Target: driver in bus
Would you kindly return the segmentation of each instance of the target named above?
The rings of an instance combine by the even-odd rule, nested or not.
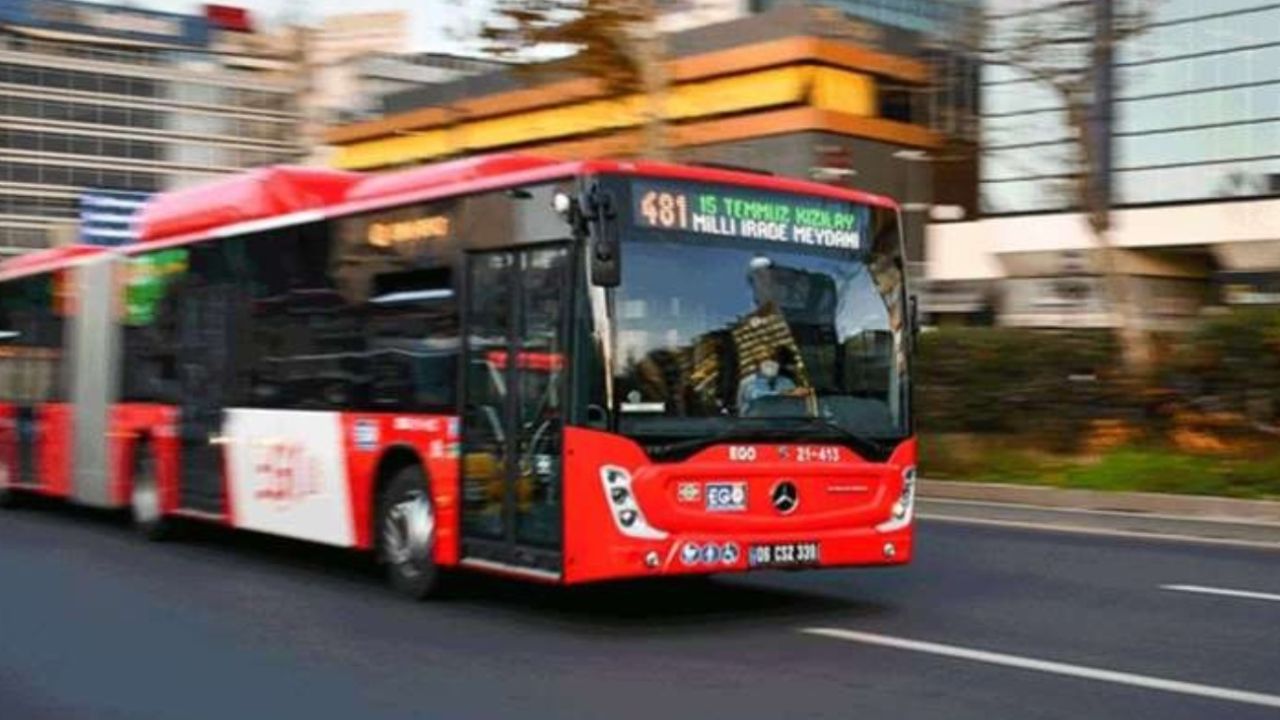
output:
[[[785,353],[783,348],[779,348],[773,356],[760,362],[756,371],[744,378],[739,385],[737,401],[738,413],[742,415],[749,414],[752,404],[763,398],[774,397],[803,397],[807,393],[798,387],[792,379],[782,374],[782,361]]]

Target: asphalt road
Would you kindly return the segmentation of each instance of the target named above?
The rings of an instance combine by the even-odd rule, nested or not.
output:
[[[134,538],[121,522],[92,513],[44,508],[0,514],[0,718],[229,720],[239,718],[786,718],[1072,718],[1280,718],[1280,552],[926,522],[920,527],[918,561],[907,569],[754,575],[701,582],[614,585],[568,591],[481,578],[465,580],[448,601],[414,605],[390,593],[364,561],[341,552],[204,528],[178,543],[151,545]],[[1197,592],[1163,589],[1166,584],[1208,588]],[[1249,596],[1206,594],[1220,590],[1253,592]]]

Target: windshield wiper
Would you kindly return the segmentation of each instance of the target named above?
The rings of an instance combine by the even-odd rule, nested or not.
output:
[[[666,443],[645,443],[651,455],[669,456],[718,444],[731,441],[778,440],[779,432],[776,428],[735,426],[714,434]]]
[[[873,457],[885,457],[888,453],[888,448],[885,443],[875,438],[860,435],[829,419],[821,416],[780,416],[772,419],[799,422],[815,430],[821,430],[828,436],[834,436],[858,450],[861,454]]]
[[[649,454],[655,458],[676,456],[703,448],[726,442],[741,441],[746,442],[759,441],[791,443],[817,439],[838,441],[851,447],[861,455],[869,459],[887,458],[889,451],[887,444],[878,439],[859,435],[826,418],[809,416],[772,416],[752,418],[737,418],[733,426],[714,434],[666,443],[644,443]],[[783,423],[800,423],[808,432],[796,433],[793,425],[789,428]]]

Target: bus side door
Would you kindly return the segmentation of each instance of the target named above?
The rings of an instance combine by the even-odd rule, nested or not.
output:
[[[239,248],[232,240],[192,248],[189,271],[179,295],[176,353],[179,416],[178,433],[181,446],[181,476],[179,503],[182,509],[219,515],[226,511],[226,496],[224,476],[226,443],[225,412],[235,393],[236,326],[244,296],[237,284],[235,262]]]

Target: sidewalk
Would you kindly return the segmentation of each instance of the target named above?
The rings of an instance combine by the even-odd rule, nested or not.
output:
[[[1280,502],[1145,493],[1109,492],[1032,486],[921,480],[918,516],[925,520],[1121,536],[1227,544],[1280,550]]]

